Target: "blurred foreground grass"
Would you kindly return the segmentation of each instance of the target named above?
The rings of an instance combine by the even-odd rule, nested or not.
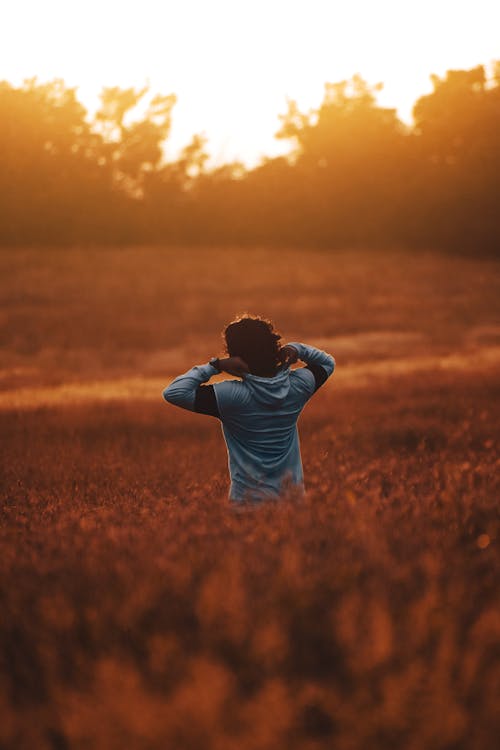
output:
[[[237,516],[228,508],[225,457],[217,420],[178,412],[168,406],[132,403],[4,413],[1,532],[1,599],[0,746],[8,748],[250,748],[254,750],[296,748],[496,748],[500,673],[498,463],[493,445],[498,438],[498,383],[491,377],[434,373],[421,380],[406,377],[375,388],[344,393],[336,402],[318,395],[302,418],[301,434],[308,498],[301,507],[288,503]]]

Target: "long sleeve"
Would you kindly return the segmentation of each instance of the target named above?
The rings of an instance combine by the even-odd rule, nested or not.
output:
[[[336,365],[335,360],[332,356],[321,350],[315,347],[301,343],[296,342],[292,342],[287,345],[294,347],[297,350],[299,359],[305,363],[314,376],[316,386],[315,391],[333,374]]]
[[[173,380],[170,385],[163,390],[163,397],[167,402],[191,411],[195,411],[195,405],[198,388],[218,372],[210,363],[202,365],[197,365]]]

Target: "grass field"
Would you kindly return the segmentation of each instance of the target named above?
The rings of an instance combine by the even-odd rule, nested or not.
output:
[[[0,391],[1,446],[0,577],[0,749],[191,750],[497,750],[499,733],[500,653],[498,466],[500,342],[499,263],[402,251],[298,251],[136,248],[41,250],[27,248],[0,251],[1,338]],[[302,340],[325,348],[336,357],[336,373],[306,407],[299,425],[307,493],[303,505],[284,504],[237,516],[228,508],[226,454],[217,420],[177,410],[161,401],[161,389],[177,374],[221,351],[220,330],[236,314],[247,310],[273,318],[287,340]]]

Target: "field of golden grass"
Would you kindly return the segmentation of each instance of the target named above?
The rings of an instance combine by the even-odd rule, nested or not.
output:
[[[41,750],[157,750],[487,750],[497,748],[500,658],[498,466],[500,340],[499,263],[397,251],[349,252],[139,248],[40,250],[26,248],[0,251],[1,336],[0,393],[1,444],[0,577],[0,749]],[[302,340],[325,348],[336,357],[336,373],[307,406],[299,422],[307,495],[303,505],[283,504],[236,516],[228,507],[226,457],[218,420],[177,410],[161,401],[161,389],[177,374],[221,351],[220,330],[236,314],[245,310],[273,318],[287,340]]]

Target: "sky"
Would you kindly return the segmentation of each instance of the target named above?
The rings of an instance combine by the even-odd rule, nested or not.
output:
[[[172,130],[166,149],[167,157],[174,157],[196,132],[206,135],[213,164],[240,160],[251,166],[264,157],[288,151],[290,145],[273,137],[280,125],[278,115],[287,111],[287,98],[296,100],[303,111],[320,106],[325,83],[347,79],[357,72],[370,84],[385,83],[378,99],[381,105],[397,108],[400,118],[410,123],[412,105],[418,97],[431,91],[430,73],[443,76],[448,69],[469,68],[500,59],[500,0],[422,0],[418,3],[403,0],[138,0],[0,0],[0,79],[19,86],[25,78],[37,77],[40,83],[62,77],[69,86],[77,86],[77,96],[91,113],[97,108],[99,91],[105,86],[140,87],[149,84],[152,93],[176,93]]]

